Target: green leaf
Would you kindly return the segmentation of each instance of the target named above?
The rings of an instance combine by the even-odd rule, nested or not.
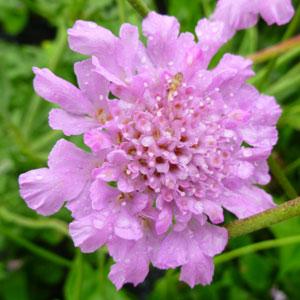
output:
[[[83,272],[83,268],[86,268],[83,264],[82,254],[78,251],[72,267],[67,278],[64,290],[65,292],[65,299],[68,300],[78,300],[82,299],[82,290]]]
[[[252,289],[257,290],[265,290],[269,287],[271,280],[272,265],[270,260],[257,254],[252,254],[240,258],[240,271],[243,278]]]
[[[19,271],[12,272],[8,278],[0,283],[0,294],[1,296],[2,294],[3,300],[29,300],[30,298],[28,292],[27,281],[26,274],[23,272],[19,270]]]

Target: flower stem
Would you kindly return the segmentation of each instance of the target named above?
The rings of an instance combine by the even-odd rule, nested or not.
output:
[[[252,60],[255,64],[264,62],[276,57],[280,56],[279,55],[297,47],[299,47],[300,43],[300,35],[297,35],[297,36],[281,42],[280,43],[268,48],[262,50],[252,54],[247,57]]]
[[[40,247],[25,239],[6,229],[4,226],[0,225],[0,233],[4,236],[20,246],[41,257],[52,262],[61,266],[67,267],[71,267],[72,263],[68,260],[60,256]]]
[[[125,0],[117,0],[118,7],[118,11],[120,22],[123,23],[125,22]]]
[[[11,223],[12,223],[25,227],[33,229],[52,229],[57,231],[67,236],[68,236],[68,231],[67,226],[63,221],[52,219],[44,219],[46,220],[34,219],[28,218],[18,214],[10,212],[10,211],[3,207],[1,207],[0,210],[0,218],[4,221]]]
[[[132,7],[140,14],[143,18],[147,16],[150,11],[150,10],[147,5],[142,1],[144,0],[127,0]]]
[[[277,57],[276,57],[269,61],[269,62],[265,69],[264,68],[265,71],[263,75],[256,84],[256,86],[257,88],[265,90],[266,87],[265,82],[267,82],[269,77],[273,70],[276,65]],[[298,23],[300,22],[300,5],[298,5],[296,13],[292,21],[289,25],[285,33],[282,38],[282,41],[284,41],[289,38],[294,34],[298,27]]]
[[[215,264],[218,264],[226,262],[244,255],[256,252],[262,250],[290,245],[291,244],[300,243],[300,235],[295,235],[297,236],[292,236],[284,238],[271,240],[264,241],[245,246],[228,252],[220,255],[215,258],[214,260]]]
[[[269,159],[269,165],[272,173],[276,180],[284,191],[290,200],[291,199],[295,198],[298,196],[296,191],[288,179],[284,172],[281,168],[273,154],[272,154]]]
[[[286,202],[276,207],[242,220],[237,220],[230,223],[226,226],[230,238],[232,238],[247,234],[264,228],[296,216],[300,216],[300,197]]]

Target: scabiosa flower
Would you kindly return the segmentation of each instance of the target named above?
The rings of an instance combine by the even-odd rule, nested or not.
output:
[[[52,128],[63,130],[66,135],[83,134],[85,143],[91,150],[89,154],[64,140],[58,141],[50,154],[47,168],[34,170],[21,175],[19,180],[21,193],[29,207],[45,215],[55,213],[65,202],[74,219],[70,225],[70,234],[75,244],[84,252],[93,252],[104,244],[115,261],[109,276],[118,289],[127,281],[136,285],[145,279],[150,263],[160,269],[182,267],[180,278],[191,286],[210,283],[213,275],[213,256],[223,251],[227,241],[227,231],[216,224],[223,222],[223,209],[230,211],[241,219],[274,206],[271,196],[256,186],[268,183],[270,178],[266,161],[278,137],[275,125],[280,114],[280,109],[273,97],[262,95],[245,81],[253,75],[250,61],[234,55],[226,54],[214,69],[207,69],[210,60],[224,42],[224,24],[220,21],[200,20],[196,28],[197,42],[191,33],[179,33],[179,24],[175,17],[163,16],[151,12],[143,22],[143,32],[147,39],[147,47],[140,42],[137,28],[125,23],[121,28],[119,37],[92,22],[79,21],[68,31],[70,48],[91,57],[85,61],[77,63],[75,67],[79,88],[57,77],[47,69],[35,69],[34,87],[38,94],[61,107],[52,111],[49,120]]]
[[[292,5],[291,0],[254,0],[250,1],[246,0],[219,0],[215,11],[211,18],[212,20],[217,21],[222,21],[227,28],[227,33],[229,38],[238,30],[245,29],[254,26],[257,22],[260,15],[269,25],[275,24],[280,25],[288,23],[291,19],[294,14],[294,10]]]

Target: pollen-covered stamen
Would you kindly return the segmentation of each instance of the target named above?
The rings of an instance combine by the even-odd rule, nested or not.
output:
[[[167,93],[167,99],[170,101],[172,101],[174,97],[177,92],[178,88],[181,86],[183,79],[183,74],[180,72],[178,72],[171,78],[168,84]]]
[[[106,113],[104,109],[100,108],[96,111],[96,112],[95,116],[97,121],[101,124],[103,125],[104,124],[108,121],[112,120],[112,116],[111,115]]]

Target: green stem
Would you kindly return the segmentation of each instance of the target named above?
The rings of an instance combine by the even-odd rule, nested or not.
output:
[[[118,6],[118,11],[120,22],[123,23],[125,22],[125,0],[117,0]]]
[[[146,4],[141,0],[127,0],[132,7],[140,14],[143,18],[147,16],[150,11],[150,10]]]
[[[244,255],[256,252],[262,250],[290,245],[291,244],[300,243],[300,235],[296,235],[298,236],[293,236],[279,239],[269,240],[256,243],[239,248],[220,255],[216,257],[215,258],[214,260],[215,264],[218,264],[226,262]]]
[[[72,263],[68,260],[40,247],[25,239],[8,230],[4,227],[0,225],[0,233],[15,243],[33,253],[34,254],[39,256],[58,265],[65,267],[71,267]]]
[[[5,221],[7,222],[16,224],[25,227],[33,229],[52,229],[57,231],[67,236],[68,236],[68,232],[67,225],[63,222],[59,220],[49,219],[49,218],[44,220],[28,218],[18,214],[10,212],[6,208],[2,207],[0,209],[0,218]]]
[[[237,220],[230,223],[226,226],[230,238],[232,238],[247,234],[270,226],[293,217],[300,215],[300,197],[296,198],[296,199],[288,201],[276,207],[242,220]]]
[[[290,174],[291,173],[296,169],[300,167],[300,157],[286,167],[284,171],[285,171],[286,174]]]
[[[76,276],[75,277],[75,285],[74,283],[75,288],[73,296],[74,296],[74,300],[81,300],[82,298],[81,296],[82,292],[83,274],[83,259],[82,254],[79,249],[77,252],[76,258],[73,264],[73,267],[75,271]]]
[[[282,41],[284,41],[290,37],[296,32],[300,18],[300,5],[299,5],[295,16],[292,21],[289,25],[284,35],[283,36]],[[258,89],[265,87],[265,83],[269,77],[275,66],[276,66],[277,58],[273,58],[268,64],[266,68],[265,67],[265,72],[256,85]]]
[[[247,57],[252,60],[255,64],[264,62],[278,57],[280,54],[287,53],[287,51],[294,49],[299,47],[300,43],[300,35],[298,35],[290,39],[279,43],[271,47],[262,50],[252,54]]]
[[[291,199],[295,198],[298,196],[296,191],[293,187],[291,183],[289,181],[287,177],[274,157],[274,155],[272,154],[269,159],[269,165],[272,173],[276,180],[282,188],[290,200]]]
[[[283,37],[283,40],[285,40],[289,38],[297,31],[300,24],[300,3],[299,5],[296,12]]]

